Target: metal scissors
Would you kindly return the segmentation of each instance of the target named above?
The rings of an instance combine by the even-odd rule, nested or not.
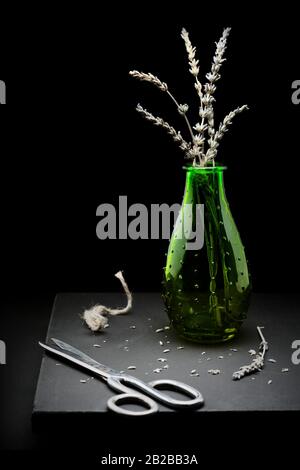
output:
[[[39,345],[49,352],[61,357],[68,361],[92,372],[106,381],[111,388],[121,393],[110,398],[107,403],[107,407],[113,411],[124,415],[139,416],[151,414],[158,411],[158,405],[155,400],[156,400],[171,408],[178,409],[188,409],[201,407],[204,403],[202,395],[198,390],[184,383],[174,380],[157,380],[146,383],[132,376],[118,372],[96,361],[70,345],[57,339],[51,338],[56,347],[53,347],[39,342]],[[158,390],[159,388],[166,389],[172,389],[181,392],[192,399],[180,400]],[[132,403],[143,406],[144,410],[136,411],[127,409],[121,405],[127,403]]]

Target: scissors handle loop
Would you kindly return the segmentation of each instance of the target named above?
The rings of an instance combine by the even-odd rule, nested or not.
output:
[[[151,388],[151,396],[157,399],[166,405],[176,409],[185,409],[198,408],[204,405],[204,401],[203,396],[198,390],[191,386],[182,382],[174,380],[163,379],[150,382],[149,385]],[[165,393],[161,393],[158,389],[164,389],[177,391],[182,393],[188,396],[192,399],[176,399]]]
[[[174,409],[185,409],[198,408],[203,405],[204,401],[200,392],[191,386],[175,380],[157,380],[147,384],[140,380],[127,374],[120,376],[112,376],[107,379],[108,385],[115,390],[123,392],[121,395],[117,395],[108,400],[107,406],[113,411],[128,415],[134,415],[138,416],[151,414],[158,411],[158,406],[154,399]],[[166,393],[161,392],[159,389],[165,389],[178,391],[192,398],[185,400],[176,399]],[[132,411],[120,406],[125,403],[129,402],[141,405],[146,409],[140,411]]]
[[[156,402],[147,396],[139,393],[124,393],[116,395],[110,398],[107,402],[108,408],[117,413],[126,415],[135,416],[140,416],[152,414],[158,412],[158,406]],[[132,403],[136,405],[141,405],[144,409],[138,411],[134,410],[130,410],[122,406],[122,405]]]

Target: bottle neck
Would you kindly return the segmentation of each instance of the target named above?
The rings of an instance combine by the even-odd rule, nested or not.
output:
[[[217,192],[224,191],[223,171],[218,171],[188,171],[186,175],[186,188],[192,191],[197,190],[210,191]]]

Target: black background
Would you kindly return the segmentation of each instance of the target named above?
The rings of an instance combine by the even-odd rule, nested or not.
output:
[[[208,14],[194,7],[195,14],[178,11],[176,15],[155,14],[154,6],[135,10],[135,17],[128,7],[118,13],[128,14],[126,20],[116,22],[108,12],[93,18],[91,13],[71,12],[67,27],[63,21],[39,23],[34,30],[20,35],[7,54],[5,71],[9,106],[2,121],[2,141],[6,152],[2,162],[2,212],[5,258],[2,262],[6,292],[13,288],[14,292],[114,289],[118,287],[112,275],[120,268],[124,270],[133,290],[159,290],[167,241],[144,240],[100,241],[95,234],[97,205],[106,202],[118,205],[118,195],[128,195],[128,204],[139,202],[144,204],[181,202],[184,187],[183,154],[163,131],[144,121],[134,108],[137,102],[164,117],[185,133],[183,123],[166,95],[151,86],[128,77],[128,70],[135,69],[152,72],[168,83],[180,102],[189,102],[196,121],[197,101],[180,32],[182,24],[188,29],[201,61],[202,78],[209,68],[214,49],[214,42],[220,35],[224,26],[233,26],[217,95],[217,120],[237,106],[248,103],[250,111],[238,116],[222,143],[218,157],[220,162],[228,166],[225,183],[229,202],[249,256],[255,291],[298,290],[297,268],[299,259],[297,222],[298,188],[297,184],[299,108],[291,102],[291,85],[299,73],[297,20],[279,9],[268,14],[244,8],[239,16]]]
[[[215,44],[225,26],[233,26],[217,95],[216,116],[219,120],[234,107],[247,103],[251,110],[238,117],[222,143],[218,160],[228,166],[225,182],[229,202],[247,251],[255,290],[261,292],[299,292],[298,207],[299,107],[291,104],[292,82],[299,78],[299,28],[295,3],[263,9],[258,4],[244,5],[223,11],[217,5],[192,2],[165,7],[154,2],[123,6],[102,4],[100,9],[72,5],[67,11],[53,6],[40,10],[29,6],[14,13],[1,33],[0,79],[7,81],[7,106],[1,109],[1,138],[2,300],[0,339],[14,342],[15,347],[11,357],[19,358],[23,347],[31,351],[29,341],[37,333],[44,334],[54,294],[59,291],[91,291],[120,290],[113,274],[122,268],[132,291],[159,290],[164,259],[168,244],[167,240],[99,240],[96,236],[96,207],[103,202],[117,204],[119,195],[127,195],[129,204],[139,202],[144,204],[181,202],[184,186],[183,156],[167,135],[142,119],[134,109],[138,101],[179,128],[183,124],[166,96],[150,85],[138,82],[128,76],[128,70],[135,69],[156,74],[169,85],[180,102],[188,102],[195,114],[197,102],[180,32],[182,25],[188,29],[199,54],[202,78],[210,66]],[[26,446],[24,435],[18,437],[12,428],[8,446]],[[39,354],[34,350],[27,360],[35,360],[35,377],[38,369]],[[5,373],[13,380],[14,374],[8,362]],[[8,380],[4,389],[8,405],[10,390]],[[38,327],[27,327],[33,320]]]

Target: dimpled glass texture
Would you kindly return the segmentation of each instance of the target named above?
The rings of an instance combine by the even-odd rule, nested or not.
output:
[[[177,333],[186,339],[202,343],[213,343],[226,341],[235,337],[246,317],[251,290],[251,283],[244,248],[226,198],[223,180],[224,167],[219,166],[205,168],[193,167],[186,168],[186,182],[183,203],[174,227],[168,250],[166,266],[164,270],[163,289],[163,298],[171,324]],[[201,248],[187,249],[189,236],[187,236],[186,227],[196,231],[196,218],[197,204],[204,204],[202,231],[204,235],[204,242]],[[185,213],[184,208],[189,203],[190,212]]]

